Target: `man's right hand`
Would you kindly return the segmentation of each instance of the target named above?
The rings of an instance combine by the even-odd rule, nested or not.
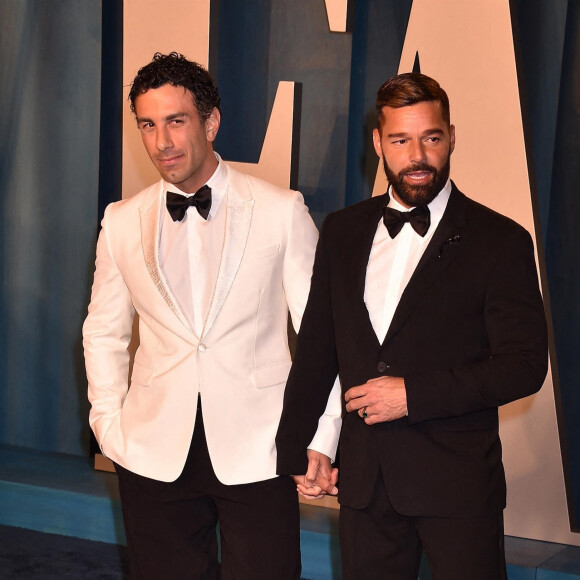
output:
[[[318,499],[327,494],[333,495],[337,495],[338,491],[336,485],[338,478],[338,469],[331,466],[331,461],[329,457],[319,452],[309,449],[307,450],[308,459],[308,464],[307,473],[302,476],[292,476],[297,485],[297,489],[300,494],[308,499]]]

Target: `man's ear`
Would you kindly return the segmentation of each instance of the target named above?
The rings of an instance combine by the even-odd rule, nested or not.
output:
[[[454,125],[450,125],[450,154],[454,151],[455,145],[455,127]]]
[[[209,117],[205,120],[206,137],[208,142],[213,142],[217,136],[219,130],[221,117],[219,110],[216,108],[214,108],[211,113]]]
[[[383,158],[383,154],[381,142],[381,138],[380,133],[378,128],[373,129],[373,143],[376,153],[381,159]]]

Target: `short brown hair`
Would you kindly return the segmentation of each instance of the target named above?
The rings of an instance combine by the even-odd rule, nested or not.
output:
[[[378,90],[376,104],[377,121],[380,129],[383,118],[383,107],[387,107],[398,108],[413,105],[422,102],[434,101],[441,103],[443,118],[448,125],[450,124],[450,110],[448,97],[437,81],[421,73],[403,73],[395,76],[386,81]]]

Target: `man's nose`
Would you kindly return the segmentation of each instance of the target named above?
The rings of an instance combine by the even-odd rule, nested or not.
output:
[[[171,138],[169,132],[167,128],[158,128],[156,135],[156,146],[159,151],[164,151],[167,149],[171,148],[172,144]]]
[[[426,161],[425,149],[422,141],[412,141],[410,145],[409,158],[412,163],[421,163]]]

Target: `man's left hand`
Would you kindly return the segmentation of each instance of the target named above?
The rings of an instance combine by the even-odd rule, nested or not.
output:
[[[336,495],[338,492],[336,485],[338,477],[338,468],[332,468],[330,458],[323,454],[308,448],[307,452],[308,458],[308,464],[307,473],[303,476],[292,476],[297,486],[298,492],[307,499],[321,499],[325,494]]]
[[[347,412],[357,412],[368,425],[395,420],[405,416],[407,412],[407,400],[404,379],[399,377],[382,376],[371,379],[365,384],[350,388],[345,395]]]

